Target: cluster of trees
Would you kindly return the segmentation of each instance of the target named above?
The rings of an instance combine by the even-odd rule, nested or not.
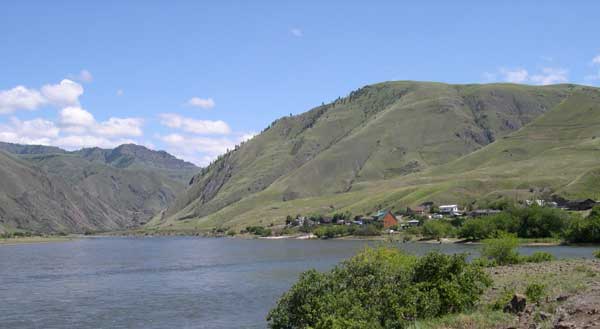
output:
[[[240,233],[248,233],[264,237],[270,236],[272,233],[271,229],[266,228],[262,226],[247,226],[245,230]]]
[[[550,208],[536,207],[528,207],[526,208],[510,208],[499,214],[480,218],[467,219],[457,230],[457,236],[468,239],[481,240],[496,237],[504,233],[511,233],[520,238],[562,238],[570,242],[600,242],[600,207],[594,208],[589,216],[584,218],[577,214],[571,214],[563,210]]]
[[[381,234],[382,227],[381,223],[375,223],[361,226],[347,225],[332,225],[318,226],[311,232],[319,238],[323,238],[325,239],[351,235],[362,236],[376,236]]]
[[[274,329],[293,328],[313,328],[317,329],[334,328],[405,328],[416,319],[425,319],[463,311],[473,307],[478,301],[486,288],[491,285],[491,280],[481,267],[467,263],[465,255],[444,255],[436,251],[420,258],[408,255],[397,249],[387,248],[367,249],[328,272],[322,273],[312,270],[302,273],[297,283],[286,293],[282,297],[268,315],[269,326]]]

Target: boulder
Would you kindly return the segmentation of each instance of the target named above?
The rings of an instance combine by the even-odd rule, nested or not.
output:
[[[526,307],[526,298],[524,295],[520,294],[514,294],[512,298],[509,302],[504,308],[503,310],[504,312],[516,314],[524,311]]]

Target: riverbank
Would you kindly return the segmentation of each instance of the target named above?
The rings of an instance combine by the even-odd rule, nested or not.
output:
[[[32,236],[30,237],[18,237],[4,238],[0,238],[0,246],[14,245],[21,244],[33,244],[44,243],[65,242],[70,241],[80,238],[77,236]]]
[[[468,313],[454,314],[440,318],[424,321],[418,321],[410,328],[446,329],[457,328],[513,328],[517,329],[536,328],[592,328],[600,322],[600,260],[589,260],[571,259],[548,262],[541,264],[525,264],[488,268],[486,270],[493,280],[493,285],[484,293],[483,298],[474,310]],[[526,303],[524,310],[516,313],[506,313],[502,310],[514,294],[519,294],[525,297]],[[527,287],[536,284],[542,287],[539,303],[534,302],[526,295]]]
[[[156,230],[127,230],[123,231],[117,231],[100,233],[96,236],[114,236],[137,237],[174,236],[183,236],[213,238],[218,238],[255,239],[278,240],[285,239],[297,239],[302,240],[321,239],[312,233],[301,233],[282,235],[275,235],[263,237],[250,234],[240,234],[230,235],[223,233],[216,234],[211,231]],[[448,237],[437,239],[428,239],[422,236],[397,232],[392,234],[387,233],[373,236],[355,235],[346,235],[327,239],[330,240],[353,240],[376,241],[413,242],[431,244],[473,244],[478,245],[483,243],[479,241]],[[576,246],[581,244],[570,244],[555,238],[533,238],[529,239],[521,238],[519,242],[521,246],[530,247],[556,246],[563,245],[572,245]]]

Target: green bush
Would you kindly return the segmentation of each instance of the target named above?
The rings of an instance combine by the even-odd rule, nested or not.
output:
[[[517,249],[519,242],[517,238],[513,235],[508,234],[504,234],[497,238],[484,240],[484,245],[482,251],[482,256],[489,258],[487,259],[493,260],[499,265],[503,265],[519,263],[520,259]]]
[[[322,273],[312,270],[302,273],[298,281],[281,298],[270,312],[267,318],[270,328],[312,328],[316,329],[335,328],[405,328],[415,320],[440,316],[445,314],[461,312],[473,307],[478,301],[486,288],[491,285],[491,281],[482,269],[466,263],[466,255],[445,255],[435,252],[420,258],[408,255],[396,249],[388,248],[367,249],[328,272]]]
[[[354,227],[350,226],[342,225],[327,225],[325,226],[320,226],[316,228],[313,232],[317,237],[325,239],[334,238],[340,236],[350,235],[354,233]]]
[[[525,238],[538,238],[551,237],[562,233],[566,228],[570,218],[569,213],[563,210],[558,209],[533,206],[534,207],[514,208],[508,211],[514,218],[518,219],[518,227],[515,232],[510,230],[508,232],[517,233],[518,237]]]
[[[595,250],[593,254],[594,254],[595,258],[599,258],[600,260],[600,250]]]
[[[600,216],[589,216],[588,218],[576,217],[572,218],[567,229],[564,235],[566,240],[570,242],[577,243],[600,243]]]
[[[545,294],[545,288],[546,288],[544,284],[537,283],[533,282],[535,283],[530,283],[526,288],[525,294],[530,300],[536,303],[539,303],[544,296]]]
[[[424,223],[422,229],[422,233],[424,237],[431,239],[439,239],[445,237],[453,236],[454,231],[454,227],[450,223],[443,220],[429,220]]]
[[[524,256],[523,259],[524,262],[537,263],[551,261],[555,260],[555,257],[551,254],[547,252],[534,252],[532,255],[528,256]]]
[[[489,306],[491,309],[496,311],[503,310],[504,308],[509,302],[512,298],[514,296],[515,292],[514,288],[510,289],[508,287],[504,287],[503,291]]]
[[[265,237],[270,236],[272,233],[271,229],[264,228],[263,226],[248,226],[250,227],[246,227],[246,231],[249,233],[260,236]]]
[[[354,231],[354,234],[358,236],[377,236],[381,234],[381,228],[374,224],[367,224],[369,225],[364,225],[358,228]]]

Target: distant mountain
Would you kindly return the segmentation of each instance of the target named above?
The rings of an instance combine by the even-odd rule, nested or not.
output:
[[[521,198],[528,197],[534,191],[561,193],[574,197],[600,197],[600,188],[580,179],[584,177],[599,180],[598,140],[582,132],[593,132],[600,137],[597,124],[600,120],[599,89],[574,85],[530,86],[510,84],[464,85],[402,81],[382,83],[361,88],[347,96],[299,115],[281,118],[251,140],[221,157],[194,177],[190,186],[163,215],[154,219],[150,225],[160,228],[169,225],[169,229],[208,228],[219,226],[240,228],[251,224],[282,223],[287,215],[319,213],[329,214],[341,210],[350,210],[355,213],[368,212],[383,207],[397,209],[428,200],[443,202],[472,202],[486,198],[519,194]],[[511,147],[505,146],[508,140],[516,140]],[[545,158],[550,154],[557,154],[558,158]],[[546,123],[532,131],[541,122]]]
[[[177,193],[183,191],[191,176],[200,169],[191,164],[178,159],[163,151],[153,151],[141,146],[129,144],[120,146],[112,150],[96,149],[87,149],[71,152],[52,147],[0,143],[0,149],[14,154],[1,153],[0,171],[6,178],[0,188],[0,209],[0,229],[22,229],[46,232],[73,232],[114,230],[135,227],[144,223],[172,203]]]
[[[57,147],[40,145],[25,145],[9,143],[4,142],[0,142],[0,149],[6,152],[19,155],[34,154],[64,154],[69,153],[64,150]]]

